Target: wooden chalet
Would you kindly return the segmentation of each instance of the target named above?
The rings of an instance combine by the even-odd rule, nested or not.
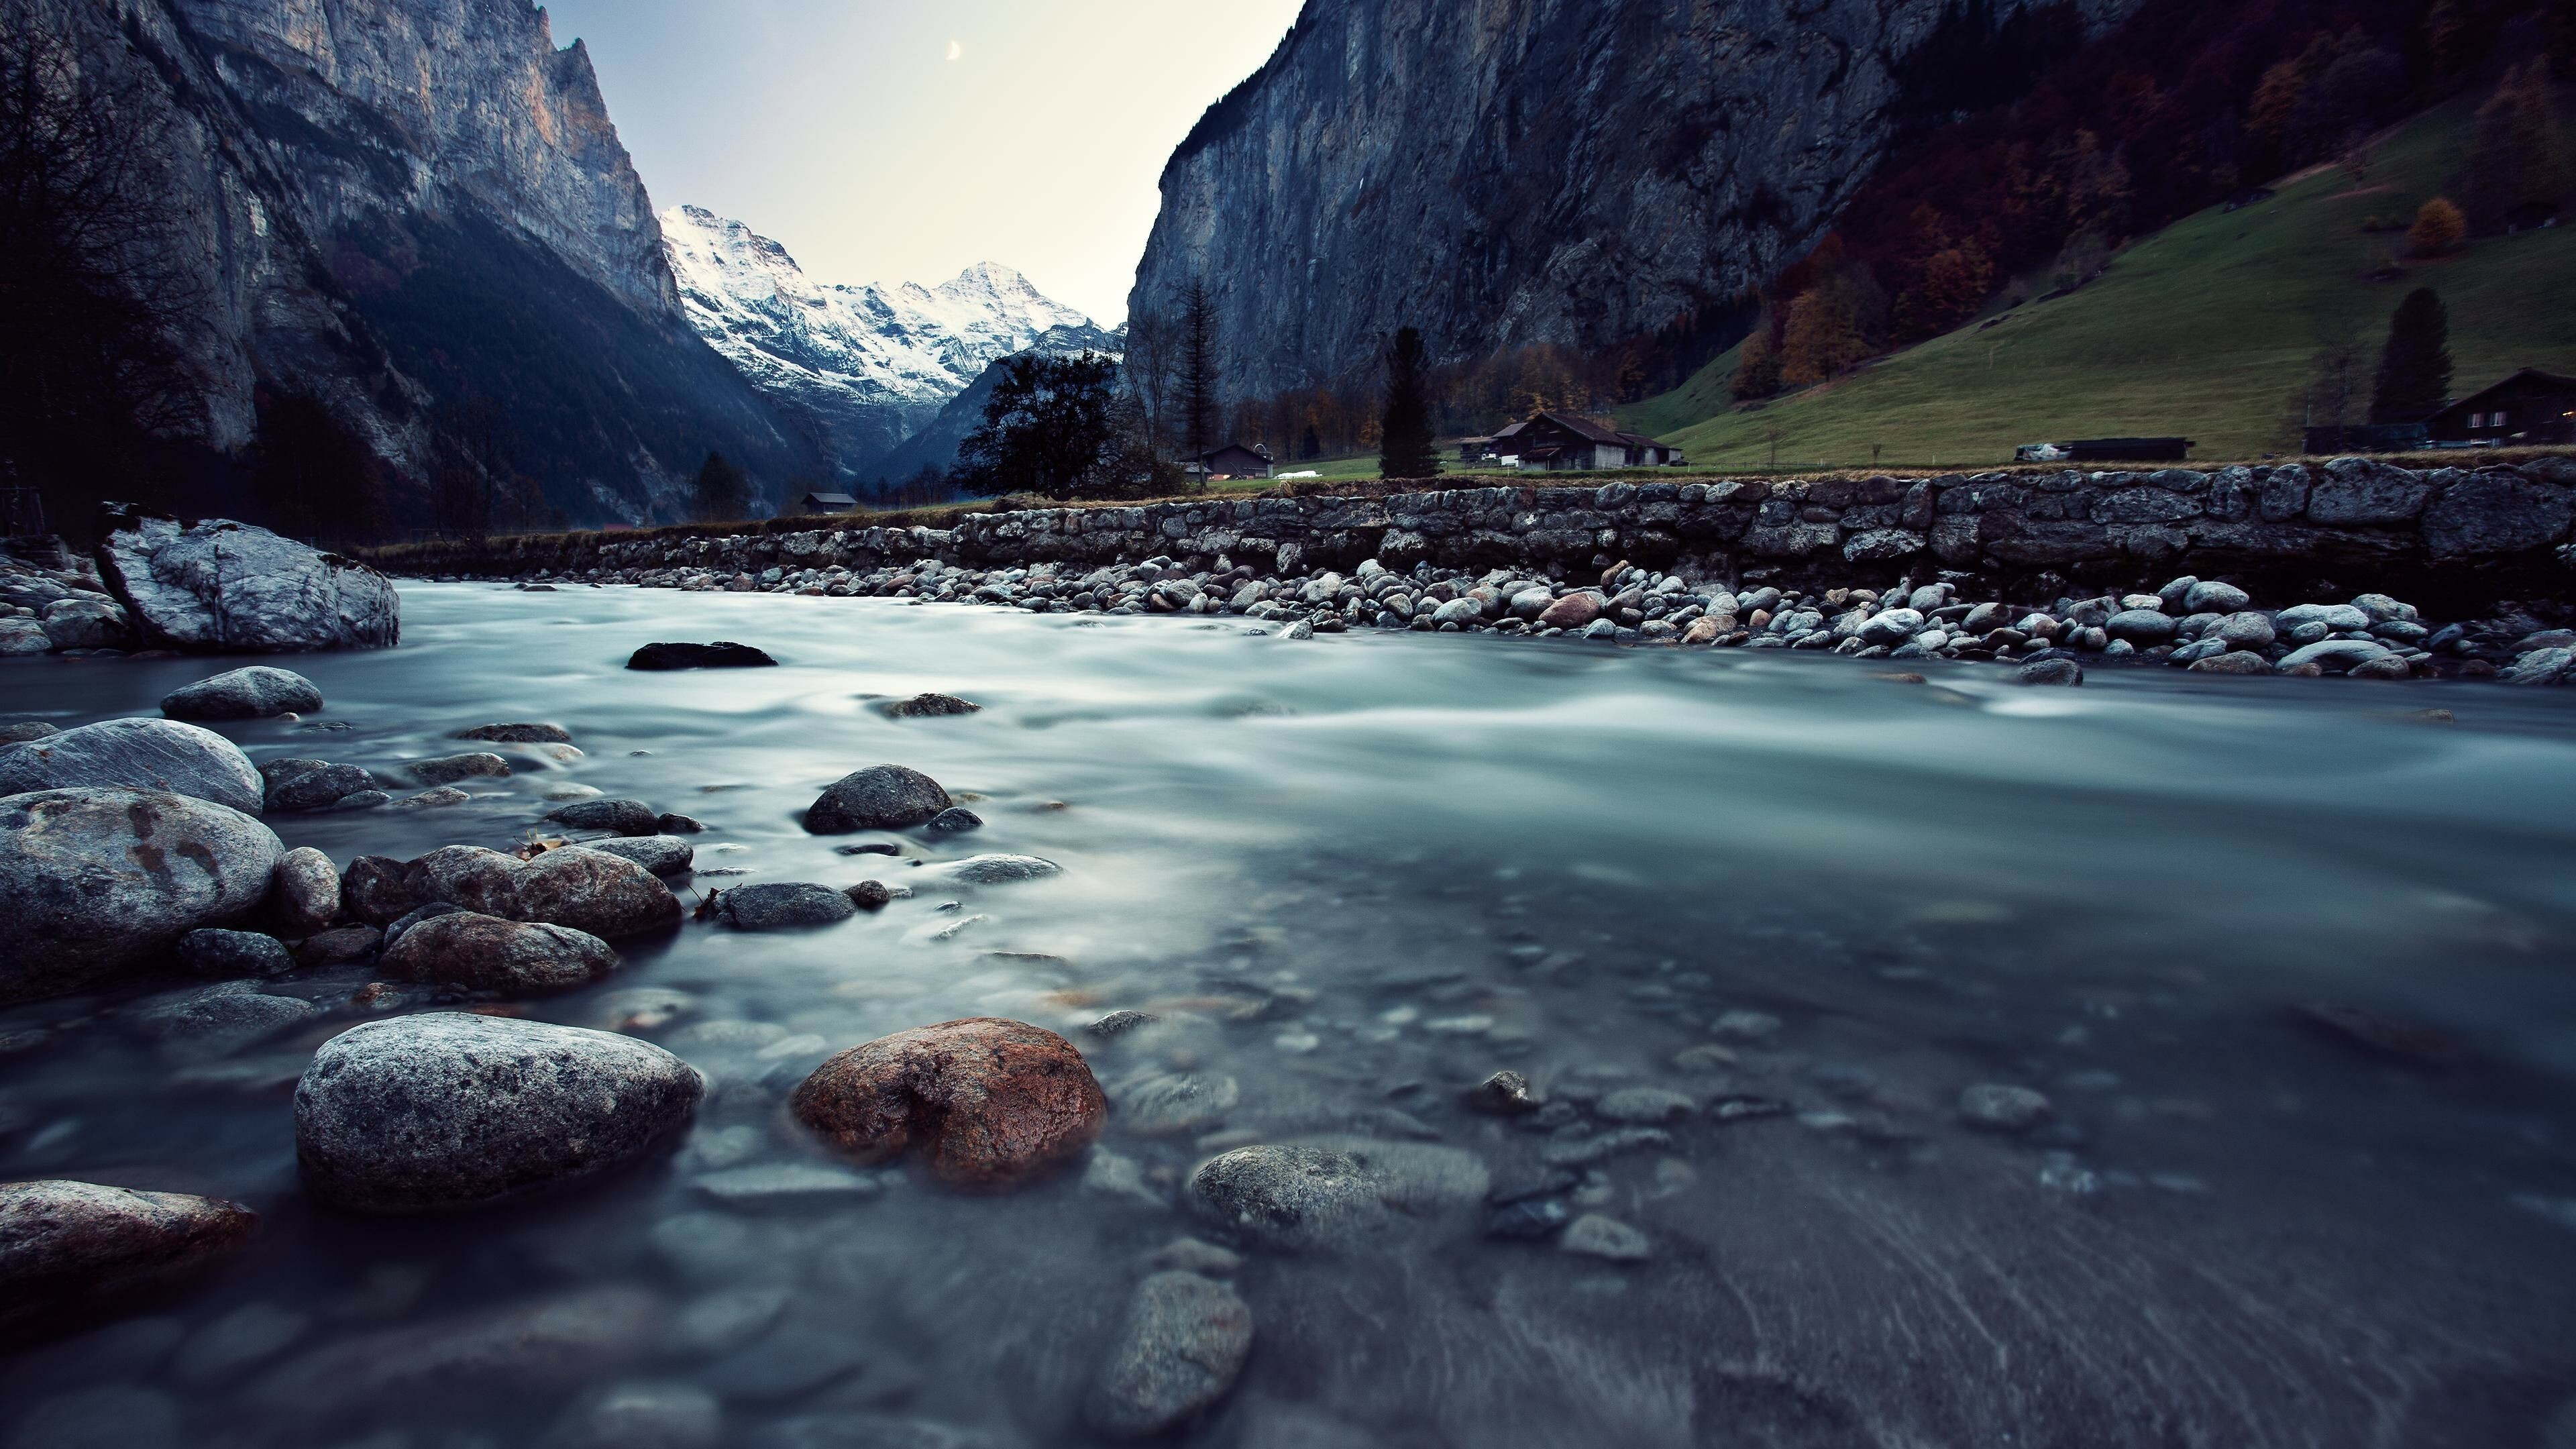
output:
[[[802,512],[809,515],[836,514],[855,511],[858,505],[854,496],[840,493],[818,492],[806,492],[797,502]]]
[[[1211,480],[1238,478],[1270,478],[1273,474],[1273,458],[1262,446],[1230,443],[1206,453],[1199,461],[1204,475]]]
[[[2513,446],[2576,443],[2576,379],[2527,367],[2477,392],[2453,402],[2425,419],[2425,426],[2434,444]]]
[[[1680,451],[1645,436],[1621,432],[1591,420],[1545,410],[1501,430],[1485,445],[1489,456],[1499,458],[1516,457],[1521,471],[1611,470],[1624,468],[1678,466],[1685,461]]]

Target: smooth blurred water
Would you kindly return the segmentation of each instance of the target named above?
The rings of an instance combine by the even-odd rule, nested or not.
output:
[[[554,1200],[458,1217],[364,1221],[315,1210],[297,1192],[288,1091],[315,1043],[360,1018],[358,969],[281,982],[330,1014],[309,1032],[224,1055],[144,1040],[122,998],[45,1003],[0,1014],[0,1031],[46,1030],[0,1064],[0,1177],[67,1177],[237,1197],[268,1218],[253,1258],[199,1296],[0,1366],[0,1393],[30,1444],[108,1422],[127,1443],[533,1445],[614,1381],[694,1384],[723,1401],[726,1443],[932,1444],[930,1424],[1008,1444],[1084,1443],[1079,1400],[1146,1256],[1181,1234],[1231,1241],[1191,1213],[1178,1184],[1216,1146],[1321,1133],[1438,1138],[1521,1175],[1553,1138],[1463,1111],[1458,1091],[1506,1065],[1578,1105],[1623,1084],[1779,1098],[1789,1115],[1674,1125],[1671,1143],[1610,1157],[1575,1201],[1645,1230],[1655,1256],[1628,1267],[1480,1236],[1480,1214],[1429,1219],[1335,1253],[1252,1256],[1238,1277],[1258,1338],[1237,1391],[1187,1438],[1201,1444],[2539,1444],[2576,1389],[2576,974],[2576,702],[2560,691],[2097,670],[2081,690],[2017,690],[1991,667],[1930,665],[1923,685],[1841,658],[1363,633],[1285,642],[1228,621],[1077,618],[870,600],[411,584],[399,650],[290,660],[330,701],[314,720],[225,727],[257,759],[306,754],[388,771],[492,720],[561,722],[586,754],[561,764],[524,749],[464,807],[272,819],[339,860],[522,838],[567,782],[702,818],[699,889],[757,880],[925,882],[881,914],[806,933],[629,940],[617,980],[525,1006],[538,1018],[633,1029],[707,1072],[711,1099],[676,1158]],[[1116,1111],[1102,1149],[1123,1163],[1002,1198],[957,1197],[890,1170],[866,1198],[744,1205],[697,1185],[712,1171],[827,1160],[783,1116],[783,1093],[830,1052],[901,1028],[983,1013],[1065,1030],[1130,1108],[1177,1072],[1235,1083],[1233,1108],[1161,1136]],[[881,760],[927,770],[987,820],[980,833],[849,858],[796,823],[822,785]],[[73,723],[145,711],[206,661],[40,661],[0,666],[0,715]],[[2447,1068],[2376,1054],[2297,1013],[2319,1000],[2448,1032],[2468,1053]],[[2060,1122],[2028,1140],[1965,1132],[1951,1104],[1980,1080],[2049,1092]],[[779,657],[777,670],[630,674],[625,654],[657,639],[742,640]],[[596,1331],[583,1352],[473,1348],[493,1312],[541,1301]],[[987,850],[1041,855],[1060,879],[968,893],[934,888],[925,864]],[[870,704],[931,689],[983,703],[973,717],[889,721]],[[1163,1015],[1155,1031],[1100,1044],[1077,1028],[1121,1007]],[[1778,1018],[1768,1039],[1718,1031],[1729,1011]]]

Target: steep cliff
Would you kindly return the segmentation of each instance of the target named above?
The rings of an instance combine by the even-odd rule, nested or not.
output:
[[[555,48],[544,11],[526,0],[29,0],[94,66],[126,76],[162,120],[157,170],[179,230],[198,317],[187,350],[199,380],[201,441],[231,453],[252,438],[261,393],[311,391],[366,434],[377,451],[414,479],[425,476],[439,408],[490,398],[504,416],[511,462],[575,517],[640,519],[671,508],[706,448],[721,448],[774,480],[815,467],[820,451],[687,327],[652,206],[612,124],[584,48]]]
[[[1907,105],[1908,60],[1962,5],[1946,0],[1312,0],[1264,68],[1209,110],[1169,161],[1130,311],[1164,310],[1192,277],[1205,277],[1218,305],[1226,390],[1237,398],[1350,379],[1368,369],[1387,332],[1416,324],[1443,361],[1544,341],[1600,348],[1645,335],[1742,294],[1812,243],[1881,157]],[[2114,20],[2133,0],[2080,0],[2075,18],[2088,29]],[[2000,24],[2027,6],[2003,0],[1981,13]]]
[[[1075,345],[1111,345],[1081,312],[1052,301],[1011,268],[984,262],[935,287],[825,284],[811,279],[780,243],[702,208],[681,205],[660,218],[691,326],[765,394],[817,420],[827,438],[835,471],[842,478],[874,478],[888,455],[928,424],[992,363],[1061,330],[1087,339]]]

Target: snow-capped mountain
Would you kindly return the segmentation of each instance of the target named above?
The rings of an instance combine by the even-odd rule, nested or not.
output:
[[[840,475],[858,477],[933,419],[995,360],[1027,348],[1051,333],[1110,350],[1115,340],[1080,312],[1050,300],[1009,267],[984,262],[935,287],[823,284],[810,278],[781,244],[700,207],[683,205],[661,213],[662,234],[689,323],[761,391],[800,408],[822,425]]]

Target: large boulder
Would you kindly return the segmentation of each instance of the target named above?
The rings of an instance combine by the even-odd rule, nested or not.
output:
[[[344,800],[382,794],[371,774],[362,767],[307,758],[265,761],[258,769],[266,782],[266,805],[269,813],[302,813],[333,810]]]
[[[1202,1212],[1265,1246],[1283,1249],[1341,1246],[1384,1228],[1400,1217],[1423,1216],[1478,1201],[1488,1188],[1489,1176],[1479,1159],[1460,1149],[1430,1144],[1345,1139],[1243,1147],[1225,1152],[1200,1165],[1189,1180],[1190,1197]]]
[[[627,936],[674,926],[681,920],[681,907],[667,885],[637,861],[577,847],[550,850],[519,867],[515,875],[513,919],[571,927],[601,937]]]
[[[631,655],[626,667],[631,670],[659,671],[716,668],[769,667],[777,662],[760,649],[730,641],[719,641],[709,644],[678,642],[657,642],[640,647]]]
[[[176,519],[112,505],[101,514],[97,554],[101,574],[148,643],[205,652],[266,653],[389,647],[399,640],[399,600],[391,581],[374,569],[250,525],[215,518],[186,526]]]
[[[1191,1272],[1167,1271],[1150,1275],[1139,1284],[1089,1398],[1086,1415],[1094,1428],[1111,1438],[1129,1439],[1153,1436],[1177,1426],[1216,1402],[1232,1386],[1248,1355],[1254,1332],[1249,1308],[1231,1287]]]
[[[129,1307],[189,1286],[235,1258],[255,1231],[257,1216],[235,1202],[59,1180],[0,1183],[0,1347],[13,1347],[91,1323]]]
[[[741,930],[762,931],[831,924],[851,917],[858,909],[851,896],[841,890],[815,883],[760,883],[721,891],[717,899],[718,911],[727,924]]]
[[[604,978],[620,964],[616,952],[600,938],[572,928],[538,922],[520,922],[459,909],[422,920],[396,936],[381,958],[380,969],[393,978],[514,994],[571,989]]]
[[[122,648],[130,642],[129,622],[125,609],[110,600],[86,597],[70,597],[50,603],[43,610],[42,625],[46,635],[56,649]]]
[[[100,787],[169,792],[195,797],[254,815],[262,811],[264,781],[243,751],[221,736],[196,726],[169,720],[132,718],[101,721],[0,750],[0,795],[83,787]]]
[[[292,671],[266,666],[250,666],[229,671],[179,688],[163,698],[160,707],[169,718],[229,720],[273,717],[287,712],[307,713],[323,709],[324,700],[317,686]]]
[[[434,1013],[360,1024],[324,1043],[303,1075],[294,1096],[298,1163],[308,1190],[327,1203],[360,1211],[400,1212],[488,1204],[589,1177],[643,1157],[675,1137],[693,1116],[704,1082],[686,1063],[655,1046],[613,1033],[463,1013]],[[406,940],[437,925],[435,920],[416,927]]]
[[[659,816],[649,806],[638,800],[619,798],[595,798],[573,802],[548,812],[544,818],[568,829],[611,831],[620,836],[637,837],[651,836],[657,832]]]
[[[682,913],[676,897],[650,870],[632,860],[575,846],[549,850],[524,863],[507,854],[480,847],[449,845],[409,863],[399,890],[382,890],[383,899],[369,902],[375,914],[403,904],[387,921],[429,902],[442,902],[485,915],[565,926],[608,939],[675,926]]]
[[[843,1052],[819,1066],[792,1095],[796,1116],[839,1151],[864,1163],[883,1161],[918,1145],[932,1176],[955,1187],[1012,1187],[1083,1153],[1100,1135],[1107,1109],[1103,1092],[1079,1052],[1063,1036],[1026,1023],[997,1018],[971,1018],[900,1032]]]
[[[14,795],[0,801],[0,899],[8,903],[9,925],[0,931],[0,1001],[25,1000],[74,991],[160,957],[191,931],[245,917],[267,897],[282,845],[257,819],[220,805],[173,793],[116,789],[65,789]]]
[[[865,830],[901,829],[927,823],[955,804],[943,787],[928,775],[901,765],[881,764],[847,774],[823,792],[804,815],[804,828],[814,834],[845,834]]]

